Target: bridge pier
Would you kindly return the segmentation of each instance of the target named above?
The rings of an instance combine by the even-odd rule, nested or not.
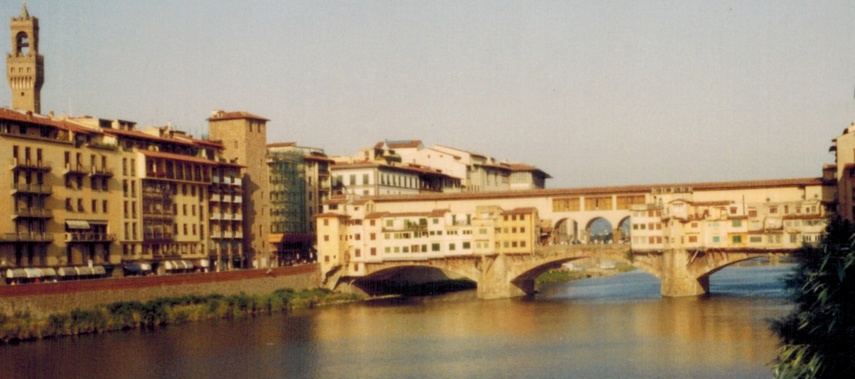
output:
[[[694,270],[689,269],[693,262],[693,255],[684,250],[673,250],[662,255],[662,267],[660,273],[661,295],[667,297],[699,296],[708,293],[709,289],[709,275],[704,275],[698,277]]]
[[[513,262],[507,262],[510,258],[503,254],[497,254],[495,255],[487,255],[481,256],[478,265],[480,272],[477,282],[477,296],[481,299],[492,299],[507,298],[523,296],[534,292],[534,280],[520,280],[512,283],[511,270]]]

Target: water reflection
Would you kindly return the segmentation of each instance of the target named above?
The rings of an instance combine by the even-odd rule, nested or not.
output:
[[[725,269],[711,278],[712,296],[697,298],[659,298],[657,280],[639,271],[611,278],[548,286],[535,300],[509,300],[412,303],[405,302],[382,305],[349,305],[297,312],[287,316],[262,318],[235,322],[221,321],[192,324],[149,332],[134,332],[60,339],[0,347],[0,366],[14,377],[171,378],[206,377],[266,378],[281,377],[385,377],[410,378],[489,377],[769,377],[768,363],[774,355],[775,343],[764,320],[785,313],[789,308],[777,279],[787,270],[786,266]]]

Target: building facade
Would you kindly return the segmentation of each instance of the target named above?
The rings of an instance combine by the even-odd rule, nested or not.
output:
[[[267,145],[267,152],[270,175],[270,243],[276,247],[276,265],[286,265],[304,262],[312,262],[316,259],[314,247],[316,239],[314,216],[321,211],[323,202],[331,195],[330,165],[332,161],[325,155],[322,149],[299,146],[295,143],[276,143]]]
[[[248,260],[242,264],[254,268],[269,267],[275,258],[275,247],[269,243],[269,227],[270,223],[269,212],[269,171],[267,163],[266,149],[258,147],[266,147],[266,127],[267,119],[245,112],[226,112],[219,110],[213,112],[209,120],[209,137],[213,140],[221,141],[225,147],[223,156],[230,162],[244,166],[242,181],[243,189],[242,198],[247,201],[242,202],[244,255]]]

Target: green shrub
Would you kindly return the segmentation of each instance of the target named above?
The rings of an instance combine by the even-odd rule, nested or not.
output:
[[[796,251],[797,267],[787,280],[787,286],[792,292],[796,308],[789,314],[773,322],[772,328],[782,342],[776,361],[775,378],[831,378],[848,377],[855,368],[855,285],[855,244],[853,240],[854,225],[847,221],[836,219],[829,223],[826,236],[820,247],[804,247]]]

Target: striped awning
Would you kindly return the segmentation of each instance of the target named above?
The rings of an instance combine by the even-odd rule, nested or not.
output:
[[[69,229],[90,229],[90,225],[88,221],[82,220],[66,220],[66,227]]]

